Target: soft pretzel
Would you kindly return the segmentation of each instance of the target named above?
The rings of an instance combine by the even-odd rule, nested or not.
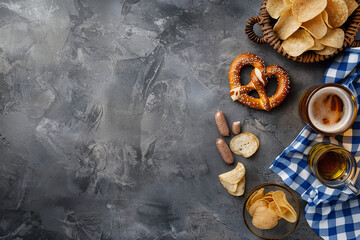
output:
[[[230,68],[229,76],[230,90],[230,96],[234,102],[237,100],[247,106],[252,108],[265,110],[267,111],[279,105],[286,97],[289,91],[289,78],[286,72],[282,67],[274,65],[266,67],[263,61],[257,56],[251,53],[247,53],[241,55],[234,60]],[[251,73],[251,80],[249,84],[242,86],[240,80],[240,70],[246,65],[251,65],[255,67]],[[265,87],[268,82],[268,79],[274,75],[278,81],[278,87],[276,93],[272,96],[269,99],[266,94]],[[255,98],[247,94],[251,91],[256,90],[261,98]]]

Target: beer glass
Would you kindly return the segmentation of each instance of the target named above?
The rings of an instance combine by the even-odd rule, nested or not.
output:
[[[313,146],[310,150],[308,156],[308,163],[313,173],[320,182],[326,186],[332,188],[337,188],[347,186],[354,194],[359,195],[360,191],[359,187],[356,183],[357,176],[358,170],[356,161],[354,157],[350,152],[343,148],[332,144],[326,143],[318,143]]]
[[[299,102],[299,113],[302,119],[305,123],[309,124],[312,129],[321,134],[326,135],[336,135],[344,133],[345,131],[349,129],[355,120],[357,112],[357,104],[354,96],[348,88],[342,85],[334,83],[328,83],[310,88],[304,92]]]

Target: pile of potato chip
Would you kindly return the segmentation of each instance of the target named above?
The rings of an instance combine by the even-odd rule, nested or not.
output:
[[[289,203],[284,192],[279,190],[277,191],[272,191],[264,194],[264,188],[261,188],[253,193],[248,199],[246,204],[246,208],[249,213],[253,218],[251,223],[256,227],[260,229],[270,229],[276,226],[280,218],[282,218],[289,222],[294,223],[297,219],[297,213]]]
[[[268,0],[266,4],[266,9],[271,17],[278,20],[274,26],[273,29],[278,35],[281,40],[283,40],[282,45],[283,49],[291,56],[296,57],[307,51],[312,50],[318,54],[323,55],[330,55],[336,52],[337,49],[342,47],[345,35],[343,30],[340,27],[345,23],[348,18],[358,6],[357,0]]]
[[[240,196],[244,194],[245,188],[245,168],[242,163],[238,162],[236,167],[232,170],[228,172],[222,174],[218,176],[221,183],[228,191],[231,195],[236,196]]]

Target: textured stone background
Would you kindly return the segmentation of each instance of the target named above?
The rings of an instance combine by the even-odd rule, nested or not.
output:
[[[219,183],[217,175],[234,168],[223,163],[215,147],[215,141],[219,135],[212,118],[219,108],[227,115],[228,121],[241,120],[243,131],[253,132],[260,140],[260,149],[250,160],[236,156],[246,167],[246,193],[262,182],[283,182],[268,169],[272,161],[294,138],[303,126],[297,114],[297,103],[303,91],[313,85],[320,84],[326,64],[300,64],[285,59],[269,46],[250,42],[244,32],[247,19],[258,13],[262,1],[228,0],[123,0],[90,1],[80,0],[9,0],[0,2],[0,239],[131,239],[256,239],[245,227],[242,217],[243,197],[231,197]],[[246,52],[258,54],[268,65],[275,64],[283,66],[291,76],[291,91],[285,102],[270,112],[250,109],[229,99],[228,69],[235,57]],[[298,228],[286,239],[320,239],[308,226],[302,213]],[[249,79],[249,66],[241,75],[245,84]],[[271,84],[269,92],[274,91],[276,84]],[[306,202],[300,200],[302,212]]]

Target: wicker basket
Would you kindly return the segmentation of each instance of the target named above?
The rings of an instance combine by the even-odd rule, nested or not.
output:
[[[259,44],[269,43],[277,52],[291,60],[300,62],[305,63],[310,63],[323,61],[332,57],[340,52],[345,48],[349,46],[354,47],[360,47],[360,40],[354,40],[356,34],[360,27],[360,8],[356,9],[344,25],[345,37],[343,47],[338,49],[336,52],[331,55],[319,55],[312,51],[308,51],[297,57],[293,57],[289,55],[285,52],[281,46],[282,42],[277,35],[273,30],[273,26],[275,22],[275,20],[271,18],[266,9],[266,4],[267,0],[264,0],[261,6],[259,15],[249,18],[248,22],[247,22],[245,31],[249,38],[251,40]],[[255,34],[253,28],[255,24],[259,24],[263,33],[263,37],[260,37]],[[356,0],[359,2],[360,0]]]

